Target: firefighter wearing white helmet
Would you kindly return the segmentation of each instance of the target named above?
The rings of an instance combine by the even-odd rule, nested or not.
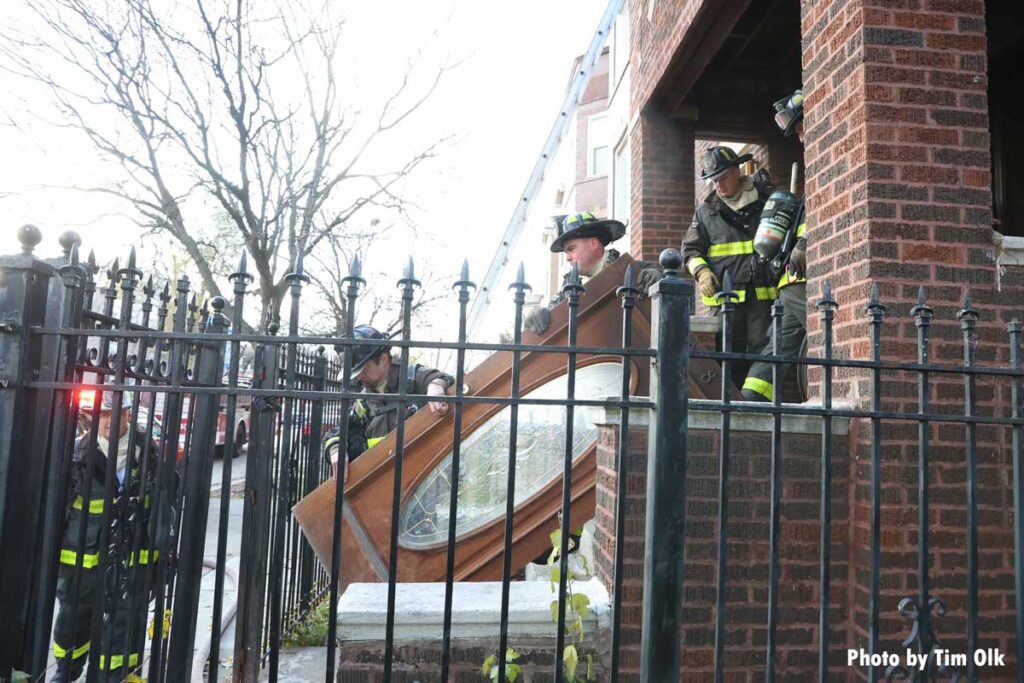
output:
[[[788,242],[793,245],[789,252],[781,254],[780,261],[784,265],[777,284],[777,291],[783,307],[780,337],[778,343],[778,356],[796,357],[804,354],[806,342],[806,216],[804,199],[800,198]],[[802,90],[796,90],[793,94],[774,102],[776,124],[785,137],[796,134],[803,143],[804,127],[804,98]],[[764,402],[773,400],[777,389],[773,382],[773,363],[757,361],[752,365],[743,383],[742,395],[747,400]],[[792,366],[780,365],[778,373],[779,385],[783,384]],[[773,328],[761,355],[773,355]]]
[[[101,681],[140,680],[144,640],[142,632],[150,596],[133,594],[149,584],[138,572],[151,570],[158,559],[158,547],[165,539],[170,520],[169,495],[159,497],[166,512],[150,525],[159,457],[158,447],[139,432],[130,440],[132,393],[104,392],[97,412],[94,391],[83,390],[78,400],[83,429],[74,445],[67,510],[59,560],[57,591],[58,609],[54,625],[53,651],[57,667],[51,682],[66,682],[78,679],[90,657],[97,657]],[[99,542],[104,521],[112,525],[107,566],[111,571],[106,582],[99,575]],[[94,610],[106,608],[98,651],[91,650],[90,633]],[[114,496],[108,496],[105,490],[107,467],[116,467]],[[148,528],[156,529],[156,537],[150,542]],[[139,481],[144,468],[147,481]],[[118,429],[112,433],[115,415]],[[150,460],[142,467],[144,454]],[[138,580],[128,580],[138,573]],[[136,626],[129,634],[130,623]]]

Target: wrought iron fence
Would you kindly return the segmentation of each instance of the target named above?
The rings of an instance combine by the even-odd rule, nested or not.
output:
[[[340,339],[299,334],[303,275],[301,258],[288,278],[290,307],[285,335],[275,322],[251,334],[242,330],[248,275],[244,259],[232,278],[233,301],[217,297],[200,306],[184,277],[159,289],[134,266],[113,267],[100,288],[94,265],[80,262],[74,243],[56,269],[31,256],[39,234],[23,229],[24,254],[0,262],[0,369],[3,373],[0,413],[3,608],[0,677],[17,667],[39,676],[46,671],[56,594],[70,605],[82,604],[83,582],[94,607],[69,616],[90,621],[87,631],[65,623],[60,647],[67,662],[89,655],[88,680],[144,667],[150,681],[188,680],[191,674],[219,416],[232,429],[238,422],[240,400],[251,400],[244,499],[243,547],[233,664],[235,680],[254,680],[263,665],[276,681],[282,637],[320,598],[338,604],[345,489],[343,477],[335,478],[330,566],[320,566],[289,512],[303,495],[331,478],[319,452],[323,434],[333,425],[347,444],[350,407],[362,395],[352,388],[352,350],[380,343],[352,335],[363,278],[357,261],[345,281],[348,334]],[[452,405],[452,462],[445,563],[441,679],[448,680],[452,664],[452,612],[464,411],[478,403],[509,407],[505,492],[516,492],[519,408],[534,405],[565,411],[556,653],[565,645],[567,570],[576,409],[591,407],[620,408],[609,680],[622,674],[625,519],[630,499],[626,474],[631,412],[650,411],[640,674],[644,681],[679,680],[682,660],[687,557],[693,523],[686,496],[693,481],[690,412],[697,410],[718,414],[714,544],[713,678],[721,682],[729,670],[730,543],[734,415],[770,415],[768,490],[768,568],[762,670],[767,681],[784,675],[779,656],[784,586],[780,568],[785,477],[784,416],[820,417],[817,600],[789,596],[800,608],[816,602],[815,646],[818,681],[836,677],[834,650],[856,640],[835,641],[832,515],[835,510],[833,420],[863,420],[867,436],[851,437],[870,452],[867,654],[879,654],[885,610],[883,522],[885,424],[916,424],[915,481],[898,483],[917,513],[916,544],[917,566],[898,611],[914,623],[903,645],[930,657],[916,674],[901,664],[859,666],[869,679],[958,677],[961,671],[937,661],[937,619],[947,607],[931,583],[936,546],[929,543],[935,511],[929,501],[934,424],[963,426],[966,570],[964,624],[968,652],[980,646],[978,479],[978,430],[984,426],[1011,430],[1012,467],[1005,484],[1013,493],[1015,626],[1018,662],[1024,657],[1023,502],[1020,323],[1007,325],[1010,365],[977,364],[977,312],[967,297],[958,315],[962,331],[963,364],[933,363],[929,333],[935,313],[922,296],[910,313],[916,332],[917,362],[882,359],[886,311],[875,290],[866,309],[871,359],[837,358],[832,351],[835,302],[826,283],[820,302],[821,356],[771,359],[776,387],[781,365],[810,366],[817,373],[821,403],[783,404],[779,391],[768,404],[733,400],[730,367],[765,357],[731,352],[729,341],[737,296],[725,282],[720,315],[722,351],[691,349],[689,322],[694,287],[678,277],[679,253],[665,252],[666,276],[652,293],[649,346],[634,343],[634,322],[639,293],[629,268],[617,294],[622,302],[621,345],[579,345],[582,286],[575,270],[563,292],[568,310],[566,344],[523,344],[523,312],[528,286],[521,268],[513,286],[513,343],[484,345],[466,339],[466,311],[474,286],[465,267],[454,287],[460,325],[456,342],[413,341],[411,316],[416,280],[411,260],[400,284],[402,335],[388,343],[399,350],[399,390],[378,397],[407,405],[414,400],[406,377],[412,350],[441,347],[457,352],[454,390],[434,399]],[[387,594],[383,676],[390,681],[395,660],[395,618],[407,415],[398,410],[386,572]],[[232,461],[239,443],[229,436],[224,442],[209,680],[217,679]],[[511,353],[508,396],[471,395],[465,391],[465,354],[471,350]],[[559,354],[565,358],[566,396],[537,399],[521,392],[522,361],[527,354]],[[581,356],[621,357],[621,390],[615,398],[579,397],[575,385]],[[505,495],[497,677],[505,678],[516,498]],[[687,395],[690,358],[721,362],[721,400],[693,401]],[[862,373],[870,390],[870,406],[833,404],[835,374]],[[894,408],[884,388],[896,372],[916,378],[916,410]],[[963,377],[962,410],[932,403],[936,376]],[[651,361],[649,398],[633,394],[631,358]],[[1009,405],[979,399],[978,382],[1010,384]],[[330,609],[326,681],[336,676],[337,619]],[[243,344],[256,346],[251,386],[239,378]],[[89,421],[80,421],[82,391],[94,391]],[[324,346],[345,349],[341,363],[328,362]],[[961,672],[971,681],[980,677],[972,657]],[[121,460],[93,456],[98,443],[103,453],[123,452]],[[564,680],[563,661],[555,656],[554,678]],[[104,400],[114,408],[100,433]],[[774,310],[775,339],[779,339],[781,307]],[[169,634],[159,623],[170,608]],[[149,613],[157,617],[146,645]],[[122,402],[130,412],[122,430]]]

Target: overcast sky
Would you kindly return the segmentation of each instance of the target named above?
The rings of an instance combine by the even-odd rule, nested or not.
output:
[[[400,79],[406,63],[417,53],[424,78],[440,62],[453,59],[462,62],[446,78],[411,126],[380,152],[382,165],[429,140],[454,135],[441,157],[407,184],[405,194],[420,205],[415,217],[419,235],[415,248],[417,259],[436,273],[456,272],[464,256],[469,258],[474,277],[480,278],[512,212],[564,96],[573,58],[586,50],[605,6],[604,0],[526,0],[516,3],[473,2],[466,0],[404,0],[387,2],[359,0],[347,4],[346,46],[351,75],[358,85],[347,96],[356,108],[370,107]],[[16,229],[28,221],[43,228],[45,239],[37,253],[50,257],[59,254],[58,234],[69,227],[82,233],[85,248],[94,248],[101,263],[126,253],[130,245],[139,243],[139,230],[119,212],[124,208],[104,197],[60,188],[100,183],[117,176],[75,131],[9,125],[8,117],[19,123],[26,122],[24,108],[37,106],[26,87],[8,74],[0,73],[4,125],[0,125],[0,146],[5,160],[0,169],[0,253],[17,251]],[[392,270],[388,261],[403,264],[412,246],[397,234],[384,253],[376,251],[374,269]],[[19,3],[4,3],[0,19],[8,24],[25,20]]]

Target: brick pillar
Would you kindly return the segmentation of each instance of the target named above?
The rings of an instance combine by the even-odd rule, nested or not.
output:
[[[674,119],[655,111],[643,111],[631,132],[632,168],[631,205],[631,253],[638,259],[656,262],[661,251],[667,247],[679,248],[684,234],[691,221],[695,207],[694,194],[694,138],[692,125],[678,119]]]
[[[728,681],[763,681],[766,635],[769,552],[771,419],[766,415],[733,415],[727,584],[726,651]],[[819,547],[820,482],[818,476],[822,422],[819,418],[785,418],[783,424],[783,488],[782,492],[777,670],[782,680],[811,680],[816,669]],[[681,682],[713,681],[718,502],[720,419],[718,411],[690,409],[687,517],[685,547]],[[639,681],[647,462],[647,413],[638,410],[631,413],[627,463],[628,471],[624,548],[621,681]],[[833,507],[830,680],[845,680],[845,655],[848,642],[849,522],[846,493],[848,489],[847,420],[833,421]],[[595,549],[596,576],[612,591],[614,559],[619,435],[617,410],[607,410],[605,423],[599,425]]]
[[[821,353],[821,322],[812,310],[827,277],[841,306],[835,317],[835,356],[868,360],[871,346],[863,309],[874,283],[890,311],[883,333],[883,359],[913,362],[917,358],[916,330],[910,312],[922,284],[936,313],[931,329],[931,362],[957,364],[962,359],[961,330],[955,316],[966,288],[971,288],[979,319],[977,352],[981,362],[1007,362],[1006,318],[1021,305],[1019,292],[999,291],[992,228],[984,8],[982,0],[824,0],[801,3],[806,124],[810,353]],[[1009,429],[979,428],[980,571],[980,646],[998,647],[1012,659],[1012,546]],[[896,651],[911,625],[895,613],[899,599],[916,591],[917,511],[917,427],[913,423],[887,422],[883,431],[882,650]],[[950,613],[936,620],[935,631],[954,652],[962,650],[965,636],[965,506],[964,427],[955,425],[932,425],[930,483],[933,518],[930,531],[933,594],[946,600]],[[855,439],[851,491],[854,646],[866,644],[870,534],[870,455],[868,426],[863,424]],[[887,372],[883,386],[884,408],[905,411],[917,410],[916,374]],[[963,381],[961,376],[931,376],[932,412],[963,413]],[[836,372],[835,394],[861,406],[868,405],[870,385],[864,373]],[[1006,383],[979,378],[980,414],[1006,415]],[[821,373],[812,374],[812,395],[820,392]],[[1009,670],[991,673],[1001,681]]]

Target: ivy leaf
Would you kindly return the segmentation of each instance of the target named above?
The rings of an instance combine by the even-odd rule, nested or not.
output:
[[[489,655],[484,661],[482,667],[482,674],[485,676],[490,676],[491,669],[495,666],[495,659],[496,659],[494,655]]]
[[[548,558],[547,563],[550,565],[554,563],[560,557],[561,539],[561,533],[560,529],[552,532],[550,536],[552,546],[552,550]]]
[[[508,647],[506,651],[506,662],[513,662],[519,659],[521,655],[516,651],[512,648]]]
[[[552,621],[557,624],[558,616],[558,600],[553,600],[551,603],[551,613]]]
[[[576,669],[578,665],[578,654],[575,645],[570,644],[564,648],[563,655],[563,660],[565,665],[567,676],[572,680],[575,676]]]
[[[586,676],[587,680],[593,680],[594,676],[593,667],[593,657],[592,653],[588,653],[586,658],[587,660],[587,672]]]
[[[590,601],[588,596],[582,593],[573,593],[571,600],[572,609],[581,619],[585,619],[589,613],[589,609]]]
[[[506,671],[506,680],[510,683],[514,683],[518,678],[520,671],[519,665],[515,664],[508,664]]]

